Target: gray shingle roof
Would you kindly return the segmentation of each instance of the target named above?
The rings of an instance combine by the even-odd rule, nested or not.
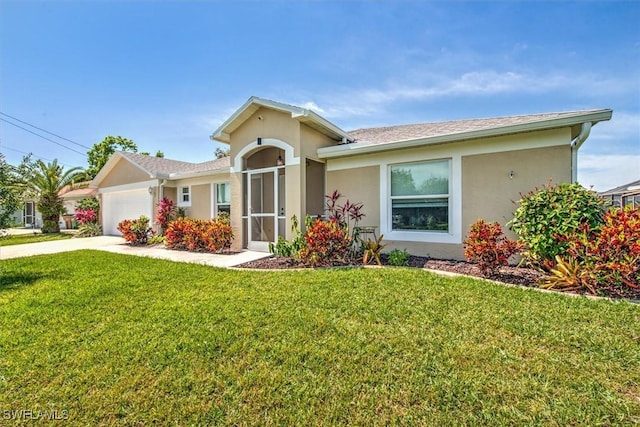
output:
[[[392,142],[413,140],[448,135],[514,126],[556,119],[561,119],[598,111],[600,110],[585,110],[579,111],[525,115],[491,118],[486,118],[430,123],[426,123],[359,129],[347,132],[357,142],[363,142],[375,144],[383,144]]]
[[[608,190],[601,193],[599,194],[606,195],[619,194],[632,192],[636,191],[637,193],[639,186],[640,188],[640,180],[638,180]]]
[[[213,172],[229,168],[230,164],[229,156],[201,163],[194,163],[174,160],[135,153],[125,152],[118,152],[119,154],[133,162],[151,174],[156,175],[185,174],[203,172]]]

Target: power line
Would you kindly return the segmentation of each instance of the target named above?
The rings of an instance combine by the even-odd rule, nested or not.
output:
[[[33,153],[29,153],[9,147],[5,146],[7,145],[4,145],[0,146],[0,151],[4,150],[8,150],[12,151],[25,155],[31,155],[38,159],[43,160],[49,161],[53,161],[55,160],[44,157],[38,156],[37,154]],[[70,168],[74,166],[72,166],[61,162],[57,162],[60,164],[66,166]]]
[[[7,114],[0,111],[0,115],[2,115],[10,118],[21,123],[22,123],[39,130],[56,137],[60,139],[64,140],[81,147],[83,148],[90,149],[90,147],[88,147],[82,144],[76,142],[69,139],[56,134],[34,125]]]
[[[0,117],[0,121],[2,121],[12,125],[32,134],[44,139],[69,150],[84,156],[87,157],[87,154],[85,153],[80,152],[76,150],[51,139],[25,128]]]

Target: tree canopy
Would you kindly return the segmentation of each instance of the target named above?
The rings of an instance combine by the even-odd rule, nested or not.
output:
[[[14,166],[6,162],[5,156],[0,152],[0,229],[8,228],[11,224],[14,212],[20,209],[22,206],[25,189],[25,180],[22,178],[27,175],[31,161],[30,156],[25,157],[19,166]]]
[[[59,232],[59,217],[64,211],[64,207],[63,202],[59,194],[64,187],[86,179],[86,175],[82,168],[78,167],[74,167],[67,170],[54,159],[52,163],[45,163],[41,160],[36,161],[30,169],[29,173],[26,180],[26,188],[35,194],[37,198],[37,206],[43,217],[43,222],[42,233]]]
[[[137,145],[132,140],[119,136],[107,136],[99,143],[94,144],[92,148],[87,152],[88,158],[88,167],[86,171],[89,179],[93,179],[107,162],[112,155],[117,151],[127,151],[137,153],[138,149]]]

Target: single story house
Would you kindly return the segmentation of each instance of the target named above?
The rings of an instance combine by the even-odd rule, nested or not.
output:
[[[125,219],[134,219],[143,215],[155,222],[157,204],[163,197],[167,197],[175,202],[176,206],[185,209],[186,215],[193,218],[208,219],[217,216],[220,211],[230,212],[229,163],[229,157],[198,163],[185,162],[134,153],[118,151],[114,153],[92,181],[89,187],[97,189],[101,205],[100,215],[104,233],[108,235],[119,235],[117,228],[119,222]]]
[[[83,199],[96,196],[98,191],[94,188],[88,188],[89,181],[77,183],[72,186],[66,186],[58,193],[62,199],[65,212],[60,218],[59,223],[61,229],[71,228],[72,223],[71,219],[75,213],[77,203]],[[14,223],[21,224],[25,227],[30,228],[40,228],[43,222],[42,215],[37,206],[36,198],[29,198],[24,202],[21,210],[14,212],[13,217]]]
[[[370,128],[346,131],[311,110],[253,96],[212,133],[211,139],[230,145],[230,157],[196,164],[118,152],[113,156],[92,182],[102,198],[102,219],[105,233],[114,235],[118,220],[144,214],[153,219],[155,205],[161,196],[167,196],[188,209],[187,215],[202,218],[214,217],[219,210],[229,210],[235,235],[233,249],[268,250],[268,244],[281,236],[291,239],[291,218],[324,215],[324,196],[336,189],[352,202],[361,202],[366,216],[359,224],[375,228],[377,235],[383,234],[389,250],[395,248],[407,249],[412,254],[446,258],[462,258],[464,238],[471,224],[480,218],[505,224],[512,216],[515,201],[523,194],[552,180],[556,183],[576,181],[578,149],[588,137],[592,126],[612,117],[611,109],[588,110]]]
[[[639,180],[599,193],[602,197],[610,201],[614,207],[623,207],[629,205],[633,207],[640,206],[640,180]]]

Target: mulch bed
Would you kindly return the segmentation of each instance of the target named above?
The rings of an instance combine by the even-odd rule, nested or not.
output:
[[[465,261],[432,259],[427,257],[409,256],[409,266],[415,268],[423,268],[448,272],[488,279],[508,284],[530,287],[538,287],[538,283],[545,275],[536,269],[512,266],[501,267],[498,273],[490,277],[483,276],[477,265]],[[242,264],[236,267],[251,269],[296,269],[309,268],[302,263],[292,258],[280,257],[269,257]],[[640,301],[640,289],[621,289],[614,286],[609,289],[601,289],[603,296],[616,299],[624,298],[636,302]],[[383,265],[388,265],[388,258],[383,254],[382,259]],[[361,264],[352,264],[351,266],[361,266]],[[334,266],[350,266],[342,264]]]

